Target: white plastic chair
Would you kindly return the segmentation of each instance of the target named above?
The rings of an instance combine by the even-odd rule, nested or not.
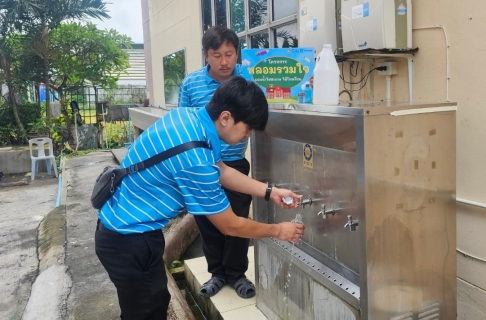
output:
[[[31,160],[31,180],[34,180],[35,176],[38,172],[38,161],[42,160],[46,160],[47,173],[51,176],[51,164],[54,168],[56,177],[58,177],[57,164],[56,166],[55,157],[53,153],[53,149],[52,140],[49,138],[35,138],[29,140],[29,144]],[[37,154],[38,155],[34,156],[35,150],[32,145],[37,145]],[[48,155],[45,154],[45,145],[48,144]]]

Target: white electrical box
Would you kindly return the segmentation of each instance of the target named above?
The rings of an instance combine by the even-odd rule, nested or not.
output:
[[[341,16],[343,48],[344,52],[354,51],[368,49],[401,49],[412,48],[412,10],[411,0],[341,0]]]
[[[394,75],[398,74],[398,67],[397,62],[380,62],[379,64],[378,62],[378,67],[386,67],[386,70],[378,70],[378,75],[386,75],[384,76],[390,75]]]
[[[335,52],[337,47],[336,40],[336,28],[337,24],[336,19],[336,7],[335,0],[299,0],[299,47],[314,47],[317,54],[322,50],[323,44],[331,44],[334,52]]]

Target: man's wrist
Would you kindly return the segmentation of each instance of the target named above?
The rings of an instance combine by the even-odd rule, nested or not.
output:
[[[273,225],[272,225],[274,229],[273,236],[275,238],[279,239],[281,231],[281,225],[279,224],[275,224]]]
[[[273,186],[272,184],[268,183],[267,186],[264,197],[265,201],[269,201],[270,200],[270,196]]]

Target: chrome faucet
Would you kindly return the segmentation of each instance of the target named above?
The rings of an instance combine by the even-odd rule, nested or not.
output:
[[[347,210],[347,208],[345,207],[341,207],[339,203],[338,202],[338,207],[332,206],[328,209],[326,211],[326,207],[325,204],[323,204],[321,205],[321,209],[317,214],[318,216],[322,214],[323,218],[323,219],[327,219],[327,216],[330,215],[336,215],[334,214],[341,212],[339,211]]]
[[[336,212],[340,211],[340,209],[335,209],[337,208],[331,207],[331,208],[326,210],[326,208],[325,204],[323,204],[321,205],[321,209],[317,214],[318,216],[322,214],[322,218],[325,219],[327,219],[327,216],[330,215],[335,215]]]
[[[351,231],[355,231],[357,226],[359,225],[358,220],[359,219],[353,220],[351,215],[349,215],[347,216],[348,222],[344,225],[344,229],[345,228],[349,227]]]
[[[298,205],[303,207],[302,208],[306,207],[304,206],[306,205],[310,205],[312,204],[312,200],[309,196],[307,199],[300,198],[299,203]]]
[[[326,209],[326,205],[324,204],[321,205],[321,210],[317,213],[317,217],[318,216],[322,214],[323,215],[323,219],[326,219],[327,217],[325,207]]]

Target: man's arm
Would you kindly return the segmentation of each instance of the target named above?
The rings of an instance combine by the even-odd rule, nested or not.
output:
[[[191,107],[191,101],[186,87],[185,82],[183,82],[180,87],[178,101],[178,107]]]
[[[217,164],[221,171],[219,180],[222,185],[227,188],[238,192],[260,197],[264,197],[267,188],[267,184],[253,179],[226,165],[221,161]],[[302,197],[294,193],[290,190],[273,187],[270,194],[270,199],[283,208],[294,208],[298,206],[298,200]],[[286,205],[281,199],[285,197],[292,197],[294,201],[293,205]]]
[[[255,238],[274,237],[284,241],[288,241],[298,243],[304,235],[305,226],[302,224],[288,222],[284,222],[277,224],[264,224],[248,219],[236,216],[230,207],[227,210],[219,214],[209,215],[207,217],[220,232],[227,235],[246,238]]]

